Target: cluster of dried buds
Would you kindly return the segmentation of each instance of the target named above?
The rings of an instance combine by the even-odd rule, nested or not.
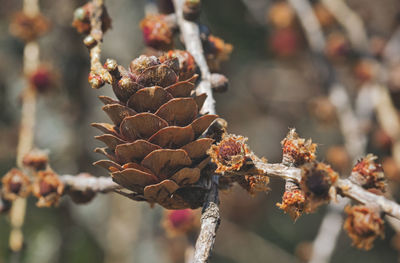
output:
[[[37,205],[40,207],[47,207],[57,205],[64,189],[64,185],[59,179],[57,174],[49,168],[47,155],[45,152],[37,150],[33,150],[23,158],[24,171],[14,168],[9,171],[2,179],[2,189],[1,193],[3,198],[9,201],[13,201],[19,197],[26,198],[31,194],[35,195],[38,199]]]
[[[175,14],[166,15],[162,14],[150,14],[141,21],[140,26],[142,30],[144,40],[146,45],[157,50],[166,51],[174,48],[174,41],[173,43],[174,34],[178,32],[178,29]],[[221,62],[228,60],[233,49],[232,45],[227,43],[221,39],[211,34],[206,26],[202,25],[200,26],[201,34],[201,38],[208,65],[211,71],[219,71]],[[200,9],[200,1],[196,0],[196,1],[185,1],[185,6],[184,15],[187,16],[193,20],[198,16]]]
[[[254,156],[246,144],[247,138],[230,134],[223,134],[222,139],[219,143],[212,145],[208,152],[211,158],[211,160],[216,166],[215,172],[220,174],[224,177],[221,178],[220,187],[224,188],[228,187],[234,182],[236,182],[251,194],[255,194],[257,192],[264,192],[269,190],[268,186],[269,178],[260,174],[256,169],[249,171],[241,176],[237,172],[248,166],[252,166],[252,159]]]
[[[287,182],[286,189],[282,198],[282,203],[276,205],[286,212],[295,220],[304,212],[309,213],[314,211],[321,205],[335,199],[336,193],[335,183],[340,177],[329,165],[315,161],[315,155],[316,145],[299,137],[292,129],[287,136],[282,142],[283,152],[283,164],[298,166],[302,171],[302,176],[299,186],[294,182]],[[370,205],[360,205],[356,206],[348,206],[345,211],[348,215],[344,227],[356,247],[367,250],[371,248],[374,240],[379,236],[383,237],[383,223],[382,214],[378,207],[373,207]],[[369,154],[355,165],[349,178],[354,183],[375,194],[382,194],[385,190],[386,184],[383,171],[380,165],[375,162],[377,158],[373,155]]]

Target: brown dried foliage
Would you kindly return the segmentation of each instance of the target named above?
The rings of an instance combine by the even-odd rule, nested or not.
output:
[[[353,245],[360,249],[369,250],[373,247],[373,242],[379,235],[382,239],[384,236],[384,222],[380,214],[377,209],[363,205],[359,205],[357,206],[348,206],[344,209],[348,216],[344,224],[344,228],[353,242]]]
[[[49,170],[47,171],[39,171],[36,175],[35,181],[33,185],[33,191],[34,195],[38,198],[36,205],[39,207],[47,207],[54,206],[58,205],[60,199],[64,191],[64,186],[55,172]]]

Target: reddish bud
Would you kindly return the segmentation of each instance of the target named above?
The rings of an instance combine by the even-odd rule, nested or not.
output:
[[[172,31],[169,25],[165,19],[165,15],[149,15],[140,22],[140,27],[142,30],[144,40],[147,45],[156,49],[167,50],[171,48],[173,44],[173,36]]]
[[[317,145],[314,142],[313,144],[311,139],[307,140],[300,138],[298,134],[296,133],[295,129],[290,129],[290,130],[285,139],[284,138],[281,142],[283,153],[283,163],[288,166],[295,165],[293,166],[298,166],[311,161],[315,160],[316,156],[315,155]]]
[[[198,211],[193,210],[189,209],[184,209],[182,210],[165,210],[164,216],[162,224],[168,236],[173,236],[184,235],[197,230],[199,226],[199,215]]]
[[[368,154],[368,155],[359,161],[357,163],[354,167],[350,176],[349,179],[353,182],[359,185],[368,190],[373,189],[377,190],[383,193],[386,189],[386,185],[385,176],[381,165],[374,161],[378,158],[372,154]]]
[[[90,19],[93,14],[94,10],[94,7],[92,2],[90,2],[76,9],[74,13],[74,18],[72,24],[72,25],[79,33],[84,34],[89,34],[91,30],[91,23]],[[102,31],[105,32],[110,28],[111,28],[111,20],[105,7],[103,5],[102,16],[101,14]]]
[[[280,29],[272,33],[269,40],[272,51],[278,55],[279,56],[283,57],[287,57],[295,55],[299,49],[299,38],[298,34],[294,29],[288,28],[286,29]]]

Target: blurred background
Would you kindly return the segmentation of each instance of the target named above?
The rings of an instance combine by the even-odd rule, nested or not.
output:
[[[327,161],[346,176],[354,164],[343,145],[344,141],[332,102],[327,97],[327,91],[298,20],[289,21],[277,11],[270,11],[279,3],[269,0],[203,0],[200,21],[209,27],[211,32],[234,46],[230,60],[223,63],[219,71],[229,78],[230,86],[228,92],[215,94],[217,113],[228,121],[229,132],[246,136],[251,149],[258,155],[267,157],[270,162],[280,162],[282,157],[280,143],[290,128],[295,127],[302,137],[311,138],[318,144],[318,159]],[[87,205],[77,206],[66,196],[57,208],[36,208],[34,198],[29,199],[24,229],[25,245],[20,262],[71,262],[184,262],[184,255],[190,252],[195,235],[168,235],[163,226],[164,211],[158,206],[150,209],[148,204],[135,202],[115,194],[99,195]],[[50,31],[39,40],[41,61],[55,70],[56,82],[54,89],[39,98],[35,136],[35,143],[38,148],[49,150],[51,167],[60,174],[74,174],[88,172],[97,176],[107,176],[106,172],[91,165],[101,157],[92,150],[100,144],[93,137],[99,133],[89,123],[108,121],[96,96],[103,95],[113,96],[109,85],[97,91],[90,88],[87,79],[90,65],[87,49],[82,43],[82,36],[71,27],[74,10],[86,2],[74,0],[42,0],[40,4],[42,13],[51,23]],[[319,230],[319,226],[327,210],[324,206],[315,213],[301,216],[295,223],[275,205],[280,202],[284,187],[284,181],[272,180],[269,193],[252,196],[238,186],[220,194],[222,219],[211,261],[215,263],[266,262],[306,262],[310,257],[311,245]],[[1,176],[15,166],[15,158],[20,116],[20,94],[25,84],[22,72],[22,62],[24,43],[10,34],[9,25],[13,14],[22,9],[21,1],[1,0],[0,17],[0,169]],[[142,0],[105,1],[113,22],[112,29],[105,34],[102,57],[115,59],[123,66],[145,51],[139,23],[145,15],[146,2]],[[362,61],[359,54],[351,48],[348,37],[342,28],[318,2],[310,1],[315,9],[318,4],[320,21],[329,20],[323,30],[327,40],[326,57],[337,73],[336,77],[345,86],[351,100],[355,102],[370,77],[370,68],[359,66]],[[400,6],[398,0],[346,0],[347,4],[361,17],[370,40],[370,52],[380,60],[379,53],[398,27]],[[386,225],[385,240],[377,239],[372,250],[365,252],[352,247],[349,237],[341,230],[330,262],[397,262],[400,243],[391,227]],[[400,180],[399,168],[391,157],[393,140],[379,125],[374,114],[365,125],[364,130],[368,138],[367,151],[376,154],[389,174],[389,186],[396,199]],[[12,256],[8,248],[9,218],[4,214],[0,218],[0,263],[11,262]],[[392,64],[388,69],[392,102],[399,104],[400,80],[396,84],[396,67]],[[289,24],[281,27],[280,20]]]

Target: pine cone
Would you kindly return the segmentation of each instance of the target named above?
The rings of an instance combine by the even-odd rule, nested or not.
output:
[[[180,56],[174,56],[168,53],[170,59],[142,56],[131,62],[129,71],[120,66],[113,60],[107,60],[105,67],[113,77],[112,88],[119,101],[103,96],[99,97],[105,105],[103,109],[115,124],[96,123],[92,125],[106,134],[95,137],[106,144],[106,148],[98,148],[94,150],[107,156],[110,160],[101,160],[94,163],[109,170],[114,181],[132,192],[128,193],[119,192],[135,200],[143,200],[152,203],[157,203],[169,209],[195,208],[202,205],[202,196],[205,190],[194,185],[199,180],[201,170],[210,162],[206,153],[214,140],[202,135],[217,117],[216,115],[200,115],[199,112],[206,98],[206,94],[194,95],[194,84],[197,78],[192,67],[191,76],[186,79],[190,63],[178,60],[186,59],[190,62],[191,55],[184,56],[179,52]]]

